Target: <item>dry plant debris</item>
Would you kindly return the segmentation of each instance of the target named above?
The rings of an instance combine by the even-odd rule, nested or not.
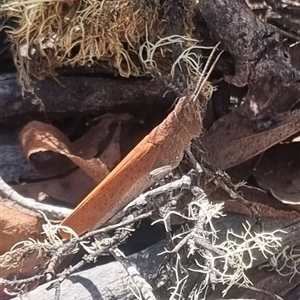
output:
[[[209,161],[218,168],[223,169],[228,169],[244,162],[260,154],[283,141],[292,136],[300,131],[300,110],[294,110],[278,114],[271,119],[266,120],[264,124],[261,120],[261,129],[257,129],[254,125],[252,120],[246,118],[237,111],[233,111],[227,114],[215,122],[210,130],[205,135],[202,140],[203,145],[209,153]],[[237,152],[233,150],[237,148],[241,150]]]
[[[139,54],[139,48],[145,42],[145,38],[152,43],[156,43],[158,37],[165,37],[170,35],[165,22],[170,5],[167,0],[163,6],[158,0],[143,1],[111,0],[93,1],[89,0],[79,1],[49,1],[45,0],[37,1],[26,0],[21,2],[6,1],[0,4],[0,18],[7,20],[14,19],[12,23],[8,22],[4,27],[8,33],[14,48],[14,60],[25,88],[30,90],[29,74],[41,78],[54,72],[55,68],[65,66],[77,66],[90,64],[100,60],[107,61],[117,70],[120,75],[127,77],[140,75],[144,73],[143,67],[139,61],[145,53]],[[183,18],[183,27],[178,34],[184,33],[188,38],[192,33],[192,19],[196,1],[184,1]],[[159,64],[162,73],[168,74],[172,64],[171,58],[167,64]],[[158,53],[166,62],[166,56],[170,56],[170,53]]]
[[[200,188],[192,185],[191,189],[190,202],[188,206],[188,212],[185,216],[175,210],[167,211],[158,222],[162,221],[168,225],[168,220],[173,214],[178,215],[187,220],[186,225],[172,237],[173,245],[167,253],[172,254],[177,261],[172,272],[175,276],[175,285],[171,292],[170,299],[182,299],[184,287],[189,281],[192,273],[199,273],[204,275],[186,299],[194,299],[203,295],[206,291],[222,283],[224,296],[236,284],[247,287],[252,284],[245,272],[252,267],[259,252],[266,258],[273,258],[273,268],[277,268],[278,263],[278,271],[282,273],[283,265],[288,264],[290,269],[292,268],[292,258],[281,259],[288,249],[283,249],[282,254],[278,252],[281,246],[280,241],[283,233],[280,229],[273,232],[255,232],[249,223],[245,224],[241,233],[236,233],[231,230],[227,231],[227,238],[222,242],[218,242],[219,233],[214,224],[216,219],[224,218],[223,209],[223,204],[212,204]],[[60,225],[51,224],[45,216],[46,223],[42,227],[47,238],[42,242],[31,240],[18,243],[21,248],[17,251],[25,251],[32,248],[33,253],[39,252],[43,253],[40,259],[46,259],[45,254],[51,252],[51,257],[47,257],[46,264],[47,268],[43,268],[44,272],[23,280],[3,280],[3,284],[13,293],[18,286],[25,284],[20,292],[25,292],[29,283],[53,276],[58,263],[64,257],[76,252],[81,245],[88,252],[81,261],[75,265],[68,268],[58,275],[56,289],[69,276],[74,272],[79,270],[84,264],[92,262],[100,255],[112,251],[116,252],[115,248],[130,231],[134,223],[150,214],[143,214],[135,218],[130,218],[118,224],[103,228],[79,237],[69,229]],[[57,234],[61,229],[74,236],[68,243],[63,243]],[[132,271],[130,265],[128,271],[135,281],[139,281],[139,275]],[[116,229],[112,238],[98,235],[103,234]],[[142,284],[136,293],[140,293],[145,297],[145,285]],[[194,266],[185,267],[186,259],[194,261]],[[297,266],[297,255],[293,255],[294,266]],[[7,253],[5,257],[13,254],[15,249]],[[93,236],[97,238],[92,243],[89,239]],[[275,257],[274,253],[279,253]],[[265,292],[261,289],[260,293]]]
[[[183,252],[182,254],[195,261],[195,267],[190,267],[188,271],[203,273],[205,276],[202,281],[197,284],[188,299],[196,299],[209,288],[215,289],[217,284],[224,286],[222,293],[224,297],[234,285],[248,286],[252,284],[245,272],[253,266],[253,262],[256,258],[254,253],[256,249],[263,254],[266,258],[273,255],[274,251],[277,251],[280,246],[280,237],[275,235],[283,232],[279,230],[269,233],[259,233],[253,232],[249,223],[243,224],[243,232],[239,235],[228,229],[226,236],[226,240],[218,244],[218,233],[214,226],[214,219],[224,217],[223,210],[223,203],[219,204],[212,204],[201,189],[196,192],[200,195],[189,203],[188,208],[188,214],[186,218],[193,224],[193,228],[183,228],[182,232],[173,236],[175,247],[171,251],[178,254],[178,260],[185,261],[186,258],[181,257],[180,249],[187,245],[188,253]],[[175,270],[178,277],[177,284],[170,299],[182,299],[182,291],[189,278],[188,273],[183,264],[178,263]],[[179,274],[186,274],[185,278],[180,278]]]
[[[11,274],[0,282],[6,293],[25,292],[30,283],[57,277],[54,286],[59,297],[61,283],[85,264],[96,260],[99,255],[111,253],[120,261],[135,283],[134,292],[137,298],[156,299],[152,288],[120,253],[118,247],[132,232],[135,223],[146,217],[159,218],[167,232],[171,231],[172,221],[176,219],[183,225],[172,237],[172,244],[165,253],[172,256],[168,281],[173,281],[173,287],[170,291],[170,299],[213,299],[227,295],[238,286],[252,292],[259,299],[282,299],[289,291],[281,291],[270,286],[265,290],[263,284],[272,281],[270,277],[256,281],[250,276],[255,267],[263,262],[279,276],[287,276],[294,286],[299,286],[299,264],[297,242],[299,213],[291,207],[299,204],[299,170],[298,166],[299,106],[299,53],[293,45],[291,60],[286,58],[278,32],[268,22],[273,24],[277,14],[297,12],[297,5],[278,1],[266,1],[271,8],[263,18],[257,18],[242,0],[199,1],[199,6],[209,29],[235,60],[236,74],[224,74],[225,81],[240,86],[248,84],[246,95],[235,103],[234,110],[219,118],[207,132],[202,126],[202,118],[210,112],[205,108],[213,90],[212,84],[208,84],[202,55],[207,49],[193,35],[196,1],[181,1],[182,17],[176,30],[170,18],[170,11],[174,13],[171,0],[160,6],[158,1],[131,2],[119,1],[48,1],[27,1],[19,3],[8,1],[0,4],[0,17],[17,20],[16,25],[6,23],[20,77],[26,89],[30,89],[29,75],[40,77],[55,73],[56,67],[90,65],[96,61],[107,61],[123,76],[150,74],[165,80],[169,87],[184,93],[169,116],[159,125],[93,190],[102,175],[95,174],[95,162],[99,162],[95,144],[105,137],[110,122],[108,117],[103,132],[97,131],[80,141],[92,152],[86,153],[50,125],[34,122],[23,129],[21,139],[27,158],[39,169],[35,156],[38,150],[62,153],[82,168],[81,172],[62,181],[47,181],[49,190],[60,183],[69,183],[80,178],[84,173],[91,177],[93,182],[82,194],[92,191],[63,224],[73,228],[53,224],[46,218],[47,238],[44,242],[34,241],[24,242],[19,252],[43,253],[41,259],[45,263],[36,274],[19,273],[29,278],[15,280]],[[197,170],[195,178],[163,179],[162,186],[139,195],[157,180],[156,174],[164,175],[179,164],[191,139],[201,134],[199,141],[204,146],[199,161],[191,159],[188,164]],[[88,253],[75,264],[59,274],[60,260],[82,247]],[[223,212],[235,212],[234,223],[242,226],[241,231],[225,227],[219,231],[214,227],[217,220],[230,220]],[[246,186],[239,176],[230,178],[221,168],[233,174],[233,167],[236,174],[248,174],[264,191],[256,187]],[[5,268],[17,263],[6,258],[14,255],[15,249],[4,254]],[[293,22],[292,33],[285,33],[290,39],[298,40],[297,22]],[[90,232],[112,218],[118,212],[112,226]],[[188,92],[181,87],[179,74],[188,79]],[[192,90],[200,91],[201,107],[194,96]],[[236,26],[235,18],[239,18],[249,26]],[[69,171],[74,165],[68,160],[62,169]],[[189,289],[194,274],[199,274],[199,280]],[[104,196],[111,202],[97,202],[104,191]],[[285,15],[280,24],[285,28],[288,23]],[[61,236],[71,236],[71,240],[63,243]],[[267,223],[260,220],[271,220],[273,226],[265,227]],[[106,173],[113,168],[101,164]],[[251,172],[245,163],[252,159]],[[178,205],[178,199],[184,199],[183,208]],[[28,192],[35,193],[36,184],[31,189],[27,187]],[[46,191],[45,184],[37,188]],[[73,203],[83,199],[85,195],[77,198]],[[80,234],[87,233],[79,238],[73,230]],[[217,69],[222,71],[223,60]],[[41,172],[49,172],[42,165]],[[99,220],[99,206],[103,214]],[[276,145],[285,141],[292,144]],[[117,141],[113,149],[120,147]],[[219,203],[221,199],[226,201],[224,205]],[[69,222],[75,214],[78,218]],[[25,257],[24,264],[31,261]],[[286,10],[286,4],[293,7]],[[32,22],[33,18],[42,22]],[[193,151],[198,145],[193,143]],[[204,190],[198,189],[200,183]],[[70,198],[71,192],[64,197]]]
[[[24,208],[11,201],[5,201],[1,200],[0,207],[1,214],[0,223],[1,236],[0,255],[10,250],[13,245],[20,241],[28,238],[29,237],[37,238],[40,234],[42,221],[39,216],[29,209]],[[10,217],[14,215],[14,218]],[[26,226],[23,225],[26,224]]]
[[[26,146],[24,150],[27,155],[30,165],[34,167],[45,179],[42,181],[24,185],[14,185],[15,190],[25,196],[41,200],[50,197],[71,205],[77,205],[101,180],[101,176],[114,168],[121,158],[120,147],[120,137],[121,123],[114,132],[110,132],[109,125],[116,122],[126,121],[131,116],[123,115],[115,116],[107,115],[102,117],[100,121],[78,140],[71,144],[67,141],[69,148],[78,155],[76,160],[82,168],[77,169],[72,166],[72,161],[66,160],[61,156],[54,155],[59,151],[55,145],[49,145],[49,140],[44,139],[46,132],[40,131],[33,125],[40,124],[44,127],[52,129],[53,127],[48,124],[32,122],[25,127],[20,134],[20,138]],[[101,153],[98,153],[104,139],[111,135],[111,139],[105,150]],[[57,137],[56,142],[61,145],[65,145],[66,137],[63,135],[63,138]],[[44,140],[37,143],[44,146],[38,149],[36,141],[37,138]],[[23,134],[30,129],[31,133],[35,133],[35,136]],[[53,178],[53,176],[61,175],[64,177],[57,178]],[[47,149],[54,150],[46,152],[40,151]],[[101,166],[101,169],[96,169],[97,164]],[[71,154],[67,152],[66,154],[67,158]],[[40,155],[34,158],[34,154]],[[64,156],[64,151],[60,150]]]

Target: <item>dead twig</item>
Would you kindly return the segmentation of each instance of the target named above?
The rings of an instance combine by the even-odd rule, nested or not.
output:
[[[189,176],[185,175],[179,179],[177,180],[164,185],[156,188],[144,193],[139,196],[134,200],[127,205],[122,211],[123,213],[127,211],[136,206],[146,205],[150,204],[148,200],[162,194],[168,193],[174,190],[179,189],[183,189],[187,190],[190,189],[191,185],[191,180]]]
[[[60,259],[64,254],[75,248],[78,244],[86,241],[92,237],[109,232],[115,230],[119,228],[123,228],[130,225],[135,223],[143,219],[150,217],[152,215],[152,211],[147,213],[143,214],[136,217],[129,218],[117,224],[115,224],[96,230],[90,232],[86,234],[81,237],[71,239],[70,241],[57,248],[49,262],[46,271],[45,269],[45,274],[47,274],[47,281],[51,280],[55,274],[55,270]],[[75,268],[79,268],[85,264],[80,264]],[[100,255],[101,253],[97,254]]]
[[[24,197],[19,194],[15,191],[9,185],[5,183],[1,176],[0,178],[0,195],[1,199],[0,201],[5,202],[7,198],[8,199],[18,204],[23,207],[33,211],[39,214],[40,214],[40,210],[41,211],[47,215],[48,217],[56,219],[61,219],[65,218],[71,214],[72,213],[72,209],[64,208],[66,207],[52,205],[39,202],[31,198]]]

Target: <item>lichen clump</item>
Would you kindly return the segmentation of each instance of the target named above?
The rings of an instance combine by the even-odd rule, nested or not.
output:
[[[5,4],[0,2],[0,18],[6,21],[4,27],[7,32],[12,43],[15,62],[22,79],[26,81],[27,74],[33,75],[39,79],[52,74],[57,67],[70,66],[80,66],[89,64],[99,60],[106,61],[117,70],[120,75],[127,77],[131,75],[138,76],[143,72],[139,58],[139,48],[147,38],[150,42],[155,43],[160,38],[170,35],[167,15],[170,5],[166,0],[162,6],[158,0],[31,0],[6,0]],[[193,27],[191,22],[197,0],[185,0],[181,2],[183,21],[182,32],[177,34],[191,35]]]

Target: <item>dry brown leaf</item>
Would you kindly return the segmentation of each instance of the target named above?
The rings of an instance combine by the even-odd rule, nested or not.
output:
[[[4,201],[6,203],[0,202],[0,241],[1,239],[0,248],[0,254],[2,254],[9,250],[14,244],[22,240],[27,240],[25,239],[32,238],[37,239],[40,235],[42,221],[39,216],[35,213],[14,203],[9,201]]]
[[[251,175],[253,171],[260,159],[262,154],[257,156],[256,156],[242,163],[227,170],[226,171],[226,172],[230,177],[232,181],[232,182],[237,183],[241,181],[247,181]]]
[[[63,177],[45,180],[45,181],[36,182],[27,184],[15,185],[13,187],[17,192],[29,198],[40,199],[49,196],[55,199],[68,204],[74,207],[95,187],[97,183],[84,173],[80,168]],[[112,137],[110,142],[99,158],[102,160],[111,171],[121,159],[120,146],[120,141],[121,125],[118,126]]]
[[[61,178],[49,179],[43,181],[16,185],[12,186],[15,191],[22,195],[22,196],[40,200],[41,201],[47,201],[49,196],[51,202],[52,198],[61,202],[69,204],[73,207],[77,205],[96,185],[95,181],[86,175],[82,170],[78,169],[65,176]]]
[[[118,115],[108,114],[102,116],[97,124],[90,128],[90,130],[77,140],[73,142],[72,147],[73,145],[74,152],[78,154],[83,158],[90,158],[98,156],[99,144],[108,136],[109,132],[109,126],[113,123],[119,123],[119,128],[121,122],[125,122],[131,120],[132,116],[128,114],[124,113],[125,114],[116,114]],[[116,138],[116,134],[113,139],[109,143],[118,143],[117,148],[119,148],[119,138],[120,137]],[[113,155],[113,159],[109,158],[105,160],[109,162],[120,156],[116,155]],[[112,167],[108,166],[110,170]],[[117,131],[121,131],[118,128]],[[117,134],[120,135],[120,132]]]
[[[293,144],[278,145],[266,153],[252,174],[256,179],[258,184],[265,190],[270,192],[275,198],[284,203],[300,208],[300,143],[291,143]]]
[[[93,158],[97,153],[99,144],[107,135],[109,126],[113,120],[113,115],[108,115],[103,118],[101,122],[93,128],[83,137],[73,144],[71,144],[67,137],[60,131],[52,125],[34,121],[26,125],[22,130],[19,137],[20,143],[24,151],[26,157],[32,166],[41,174],[45,176],[55,176],[63,173],[71,168],[74,164],[80,167],[82,170],[96,182],[100,182],[109,172],[105,164],[99,158]],[[48,159],[49,154],[42,162],[35,159],[34,154],[41,152],[49,152],[49,151],[60,154],[53,157],[53,155]],[[70,161],[66,160],[67,157]]]
[[[281,113],[274,117],[270,128],[264,131],[258,132],[253,129],[253,123],[248,119],[241,115],[236,111],[232,111],[232,112],[219,119],[205,135],[202,139],[202,144],[208,152],[208,159],[211,164],[220,169],[227,169],[237,165],[261,153],[296,133],[300,130],[300,110],[295,110],[289,112]]]
[[[24,250],[18,249],[8,252],[0,256],[0,270],[1,278],[12,280],[16,278],[21,279],[27,278],[41,273],[41,269],[47,262],[51,258],[46,258],[45,256],[41,255],[41,251],[37,250],[29,250],[25,248]],[[7,300],[13,297],[5,292],[6,288],[10,293],[18,292],[12,288],[14,287],[9,287],[0,284],[0,300]],[[39,283],[38,281],[28,284],[27,288],[29,291],[35,288]]]

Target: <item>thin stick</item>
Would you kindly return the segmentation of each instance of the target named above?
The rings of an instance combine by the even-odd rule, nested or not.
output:
[[[24,197],[19,194],[14,190],[9,185],[5,183],[1,176],[0,179],[0,197],[1,197],[0,201],[6,203],[7,199],[12,201],[18,204],[23,207],[33,211],[40,214],[40,211],[44,212],[48,217],[57,219],[61,219],[65,218],[71,214],[73,210],[64,207],[47,204],[37,201],[31,198]]]

